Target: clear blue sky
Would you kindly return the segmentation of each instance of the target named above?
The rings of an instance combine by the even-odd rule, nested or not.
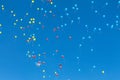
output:
[[[120,1],[116,0],[70,0],[36,0],[33,4],[31,0],[1,0],[0,3],[0,80],[119,80],[120,78],[119,73],[120,75],[120,17],[119,19],[120,13]],[[62,69],[61,67],[62,64]]]

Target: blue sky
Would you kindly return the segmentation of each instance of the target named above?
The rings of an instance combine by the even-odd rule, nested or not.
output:
[[[3,80],[61,80],[119,80],[120,78],[119,73],[120,75],[120,18],[119,20],[120,13],[119,8],[120,10],[120,4],[118,0],[72,0],[36,0],[33,4],[31,0],[21,0],[17,1],[5,0],[1,0],[0,3],[0,43],[0,79]],[[61,66],[59,66],[62,65],[62,69]]]

